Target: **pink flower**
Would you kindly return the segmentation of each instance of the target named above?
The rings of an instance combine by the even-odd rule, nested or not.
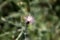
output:
[[[25,17],[25,21],[30,23],[34,23],[34,17],[30,15],[29,15]]]

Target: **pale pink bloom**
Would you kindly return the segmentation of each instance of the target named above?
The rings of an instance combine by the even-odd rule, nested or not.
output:
[[[34,23],[34,17],[30,15],[29,15],[25,17],[25,21],[30,23]]]

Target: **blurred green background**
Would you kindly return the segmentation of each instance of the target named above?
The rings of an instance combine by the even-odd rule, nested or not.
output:
[[[0,0],[0,40],[60,40],[60,0]],[[27,26],[25,22],[25,21],[24,17],[28,15],[28,14],[32,15],[34,18],[35,22],[33,24],[29,24],[28,27]],[[24,33],[26,32],[24,31],[27,31],[27,37],[25,37]],[[26,27],[28,29],[25,30]]]

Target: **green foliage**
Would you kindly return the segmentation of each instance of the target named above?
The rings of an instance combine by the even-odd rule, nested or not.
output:
[[[51,9],[48,7],[43,7],[45,6],[41,7],[42,6],[38,3],[43,2],[44,2],[51,5],[51,6],[53,5],[49,3],[49,0],[7,0],[3,1],[5,0],[0,0],[0,7],[1,5],[0,10],[0,40],[24,40],[26,35],[25,34],[24,36],[25,30],[28,36],[29,40],[60,40],[60,33],[59,35],[60,31],[60,28],[59,30],[60,24],[60,18],[56,15],[56,11],[57,13],[60,9],[60,6],[59,8],[60,5],[57,6],[56,7],[54,12],[53,8]],[[27,28],[26,26],[28,25],[26,25],[24,17],[29,14],[30,14],[35,18],[34,20],[36,21],[32,24],[29,24]],[[6,5],[5,3],[6,1]],[[28,29],[25,29],[26,28]]]

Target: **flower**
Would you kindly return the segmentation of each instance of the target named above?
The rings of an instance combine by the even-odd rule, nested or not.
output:
[[[28,23],[34,23],[34,17],[30,15],[29,15],[25,17],[25,22]]]

